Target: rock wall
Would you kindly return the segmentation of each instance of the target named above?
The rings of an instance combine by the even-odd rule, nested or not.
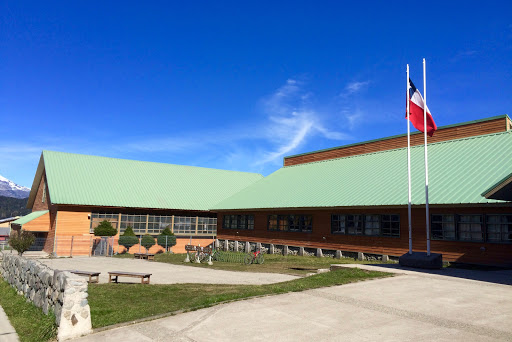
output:
[[[58,340],[62,341],[90,333],[92,329],[90,313],[90,308],[88,304],[87,282],[85,278],[64,271],[54,270],[36,260],[30,260],[14,254],[5,254],[1,266],[1,273],[4,279],[22,295],[23,295],[46,314],[51,310],[55,313],[58,330]]]

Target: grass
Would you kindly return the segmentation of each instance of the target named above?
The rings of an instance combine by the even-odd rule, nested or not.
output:
[[[155,255],[155,261],[180,265],[185,265],[193,267],[202,267],[232,271],[251,272],[255,272],[278,273],[294,275],[303,275],[314,272],[318,269],[325,268],[329,268],[331,264],[352,264],[356,263],[361,264],[382,264],[382,261],[359,261],[352,258],[348,258],[334,259],[329,257],[299,256],[285,256],[274,254],[265,254],[265,260],[263,265],[256,264],[246,265],[241,263],[231,262],[222,262],[214,261],[212,267],[204,263],[199,264],[195,263],[184,263],[187,254],[173,254],[163,253]],[[133,254],[120,254],[115,257],[124,258],[133,258]]]
[[[200,284],[149,285],[135,284],[89,284],[89,304],[91,308],[91,315],[93,328],[97,328],[166,313],[170,313],[181,310],[188,311],[211,306],[225,301],[238,300],[256,296],[273,295],[344,284],[364,280],[389,276],[391,274],[374,271],[367,271],[353,268],[334,271],[274,284],[262,285],[234,285]]]
[[[9,318],[9,320],[17,332],[21,342],[39,342],[51,340],[56,338],[57,330],[54,314],[45,315],[41,309],[26,301],[25,297],[18,295],[16,291],[4,280],[0,278],[0,304]],[[1,335],[0,340],[2,340]]]

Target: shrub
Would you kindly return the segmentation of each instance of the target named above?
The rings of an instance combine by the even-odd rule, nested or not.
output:
[[[21,230],[22,231],[13,231],[10,235],[8,243],[15,250],[21,255],[26,251],[34,244],[35,240],[35,236],[30,232]]]
[[[117,234],[117,231],[108,220],[104,220],[95,228],[94,229],[94,235],[97,236],[113,236]]]
[[[154,238],[151,235],[147,234],[142,237],[141,242],[142,246],[146,248],[146,250],[148,250],[156,243]]]
[[[127,250],[131,247],[139,243],[139,240],[133,231],[132,227],[128,226],[123,234],[121,234],[118,241],[119,245],[120,245],[124,246]]]
[[[176,245],[176,238],[174,234],[171,231],[169,226],[168,226],[158,235],[157,240],[158,245],[162,246],[163,248],[167,247],[166,249],[167,253],[169,251],[171,247]]]

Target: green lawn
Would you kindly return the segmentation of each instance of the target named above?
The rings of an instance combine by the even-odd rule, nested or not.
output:
[[[229,285],[195,284],[153,285],[131,284],[89,284],[89,304],[91,308],[91,314],[93,329],[105,326],[134,320],[161,314],[172,313],[180,310],[187,311],[211,306],[226,301],[235,300],[264,295],[272,295],[343,284],[391,275],[387,273],[357,269],[344,269],[301,278],[281,283],[262,285]]]
[[[164,253],[155,255],[155,261],[180,265],[186,265],[194,267],[202,267],[234,271],[251,272],[259,272],[278,273],[296,275],[303,275],[314,272],[318,269],[322,269],[329,268],[331,264],[340,264],[355,263],[368,264],[377,263],[382,264],[382,261],[360,261],[349,258],[336,259],[328,257],[300,256],[285,256],[274,254],[264,254],[265,262],[261,265],[257,264],[245,265],[240,262],[222,262],[214,261],[212,267],[204,263],[199,264],[193,263],[184,263],[187,254],[170,254]],[[133,254],[121,254],[115,256],[122,258],[133,258]]]
[[[56,338],[56,328],[55,317],[53,314],[45,315],[40,308],[38,308],[31,303],[28,303],[25,298],[17,293],[7,282],[0,278],[0,304],[9,318],[12,325],[18,334],[21,342],[41,342]],[[1,335],[0,340],[2,340]]]

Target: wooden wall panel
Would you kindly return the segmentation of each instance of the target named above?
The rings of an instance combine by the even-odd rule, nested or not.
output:
[[[23,225],[22,229],[27,231],[36,232],[48,232],[50,229],[50,215],[51,214],[47,213]]]
[[[407,136],[400,137],[392,138],[366,143],[362,143],[354,146],[342,147],[326,151],[314,152],[304,155],[293,157],[284,158],[284,166],[294,165],[318,161],[350,156],[400,148],[407,147]],[[467,137],[494,133],[506,131],[509,127],[507,117],[497,119],[488,121],[469,124],[463,126],[451,127],[440,129],[433,136],[428,138],[429,143],[458,139]],[[413,134],[411,137],[411,146],[421,145],[425,142],[423,134]]]
[[[66,211],[58,210],[57,232],[57,236],[78,236],[89,235],[90,225],[90,217],[89,219],[90,212],[82,212]]]
[[[255,230],[245,230],[223,229],[222,225],[223,213],[219,213],[218,222],[218,238],[223,239],[281,244],[356,252],[360,252],[400,256],[408,251],[408,234],[407,207],[396,209],[381,209],[317,210],[299,210],[293,211],[287,210],[258,212],[254,211],[242,212],[230,212],[225,214],[251,214],[255,216]],[[512,244],[431,240],[431,252],[442,253],[445,260],[462,262],[512,266]],[[349,214],[400,214],[400,237],[378,237],[355,235],[343,235],[331,234],[331,217],[332,213]],[[308,214],[313,215],[313,233],[267,231],[268,214]],[[412,211],[413,251],[426,251],[425,208],[414,208]],[[512,207],[483,207],[481,208],[431,208],[431,214],[476,214],[507,213],[512,215]]]

